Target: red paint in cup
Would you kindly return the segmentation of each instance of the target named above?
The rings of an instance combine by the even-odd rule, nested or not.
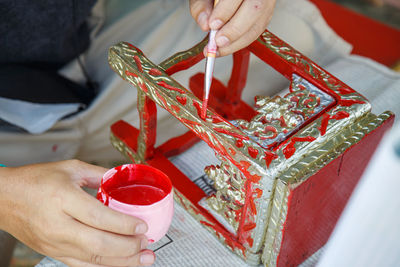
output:
[[[126,164],[109,170],[104,174],[100,187],[98,191],[97,198],[107,206],[121,212],[143,219],[148,225],[149,229],[146,234],[149,239],[156,241],[160,239],[167,231],[171,222],[173,213],[173,195],[172,184],[168,176],[159,170],[148,165],[136,164]]]

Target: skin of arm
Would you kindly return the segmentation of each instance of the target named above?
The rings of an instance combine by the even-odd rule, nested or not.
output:
[[[102,177],[106,169],[76,160],[67,160],[58,162],[29,165],[13,168],[0,168],[0,228],[8,232],[27,245],[38,252],[56,259],[70,266],[127,266],[150,265],[154,262],[155,257],[153,251],[145,249],[148,241],[144,234],[147,230],[147,224],[139,219],[115,211],[105,206],[99,201],[84,191],[82,187],[98,188]]]
[[[214,0],[190,0],[190,9],[192,16],[203,31],[218,30],[216,34],[216,41],[218,48],[217,56],[225,56],[233,53],[247,46],[255,40],[266,28],[271,19],[276,0],[219,0],[213,9]]]

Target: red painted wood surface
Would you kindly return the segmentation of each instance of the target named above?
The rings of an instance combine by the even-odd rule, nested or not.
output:
[[[338,219],[352,192],[383,135],[386,130],[390,128],[394,120],[394,115],[379,127],[365,136],[360,142],[350,148],[341,156],[330,163],[308,179],[290,193],[290,199],[288,212],[283,231],[283,236],[280,253],[278,259],[278,266],[296,266],[301,263],[314,253],[326,243]]]
[[[135,151],[137,150],[137,138],[139,135],[139,130],[133,126],[122,120],[120,120],[111,125],[111,131],[114,135],[116,137],[120,140],[124,142],[126,145],[128,147]]]
[[[197,142],[201,140],[191,131],[187,131],[187,132],[179,136],[171,138],[164,143],[158,148],[162,153],[164,156],[169,157],[177,155],[183,151],[187,150],[188,149],[193,145],[197,143]]]
[[[368,57],[373,59],[387,66],[391,66],[400,60],[400,30],[391,27],[345,8],[327,0],[309,0],[312,2],[318,7],[329,26],[333,28],[338,35],[339,35],[354,46],[352,53]]]
[[[241,97],[244,86],[245,87],[247,79],[248,69],[250,56],[250,52],[246,49],[241,50],[233,54],[233,65],[232,70],[231,77],[228,83],[226,97],[226,102],[230,105],[239,105],[241,101]]]
[[[146,96],[143,104],[142,111],[139,111],[140,107],[138,105],[138,110],[139,112],[141,129],[140,130],[142,136],[143,134],[143,140],[146,148],[143,156],[146,159],[153,157],[154,151],[154,146],[156,142],[157,120],[157,110],[155,102],[150,99],[150,98]]]

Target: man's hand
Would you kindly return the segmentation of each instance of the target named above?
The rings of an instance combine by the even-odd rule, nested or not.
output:
[[[149,265],[154,262],[154,252],[145,249],[147,245],[147,238],[143,235],[147,230],[147,225],[142,220],[115,211],[105,206],[99,201],[82,190],[81,187],[86,186],[93,188],[97,188],[106,169],[74,160],[60,162],[31,165],[15,168],[0,168],[0,228],[12,234],[18,239],[38,252],[59,260],[70,266],[126,266]]]
[[[247,46],[255,40],[265,30],[267,25],[271,19],[276,0],[219,0],[218,4],[213,9],[213,0],[190,0],[190,4],[191,14],[203,31],[214,30],[218,30],[216,37],[216,42],[218,46],[218,55],[223,56],[231,54]]]

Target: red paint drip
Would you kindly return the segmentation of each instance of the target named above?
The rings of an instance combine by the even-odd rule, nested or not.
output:
[[[349,106],[353,105],[354,104],[365,104],[365,102],[360,100],[355,100],[347,99],[349,100],[343,99],[342,98],[339,102],[339,105],[348,107]]]
[[[215,123],[219,123],[225,121],[222,119],[223,118],[215,115],[212,115],[212,122]]]
[[[140,59],[137,55],[134,55],[133,57],[136,64],[138,68],[139,72],[143,73],[143,70],[142,65]]]
[[[195,101],[193,101],[193,105],[195,108],[197,112],[198,116],[204,120],[206,118],[203,118],[202,109],[202,107],[200,107],[200,103]]]
[[[240,161],[240,163],[243,169],[247,171],[247,170],[251,165],[252,164],[247,161]]]
[[[279,157],[276,154],[269,151],[265,151],[265,160],[267,168],[269,168],[270,165],[272,161],[273,160]]]
[[[250,207],[250,211],[252,215],[257,215],[257,211],[256,206],[254,200],[252,196],[251,195],[249,199]]]
[[[229,152],[233,155],[237,154],[236,153],[236,151],[234,149],[230,148],[229,147]]]
[[[346,87],[342,87],[337,89],[340,94],[345,95],[352,93],[355,93],[353,92],[355,91],[350,88]]]
[[[138,84],[141,89],[145,92],[147,93],[148,92],[148,88],[147,87],[144,83],[140,82]]]
[[[273,134],[272,136],[264,138],[267,139],[274,139],[278,134],[276,128],[270,125],[266,126],[264,129],[264,133],[272,132]]]
[[[279,118],[280,124],[280,126],[283,127],[287,127],[287,125],[284,118],[283,119],[283,115]]]
[[[244,230],[242,231],[249,231],[255,228],[256,227],[256,223],[249,223],[245,225],[244,225],[242,229]]]
[[[181,103],[182,105],[186,105],[187,99],[184,95],[183,97],[181,96],[176,96],[177,101]]]
[[[171,108],[177,113],[179,113],[180,109],[179,107],[175,105],[171,105]]]
[[[187,93],[182,89],[178,88],[168,84],[164,81],[161,81],[157,83],[159,85],[167,89],[179,92],[179,93],[183,94]]]
[[[132,50],[136,50],[139,54],[143,55],[143,53],[140,49],[129,43],[127,43],[128,46],[132,48],[134,49]]]
[[[258,150],[252,147],[248,147],[248,152],[249,154],[252,158],[256,158],[258,154]]]
[[[306,136],[308,137],[293,137],[290,141],[288,145],[283,150],[283,154],[284,154],[286,159],[290,158],[295,152],[296,150],[294,146],[296,142],[311,142],[315,140],[317,138],[310,136]]]
[[[243,143],[242,140],[238,139],[237,141],[236,139],[236,146],[240,148],[241,147],[243,147]]]
[[[242,209],[237,209],[239,210],[234,210],[235,216],[235,220],[238,221],[239,221]]]
[[[164,106],[164,107],[167,111],[171,111],[169,109],[166,101],[160,94],[156,89],[155,92],[158,98],[163,102]]]
[[[189,120],[184,118],[180,118],[181,121],[186,124],[197,126],[201,125],[200,123]]]
[[[159,76],[163,74],[159,69],[153,68],[151,70],[150,68],[149,74],[153,76]]]
[[[259,188],[256,188],[254,191],[255,195],[256,193],[256,198],[260,198],[262,196],[263,192],[264,191]]]
[[[166,194],[162,189],[149,185],[144,185],[134,184],[128,186],[117,188],[109,192],[109,196],[114,199],[127,204],[138,205],[149,205],[157,202],[164,198]]]
[[[55,152],[57,151],[58,147],[57,143],[56,145],[55,143],[52,147],[52,151]]]
[[[321,122],[321,126],[319,128],[320,133],[322,136],[325,135],[329,121],[333,119],[338,120],[346,118],[350,116],[346,111],[339,111],[334,115],[330,115],[326,113],[323,114]]]
[[[258,183],[260,181],[261,177],[261,176],[255,174],[253,175],[249,175],[249,180],[253,183]]]
[[[138,77],[138,75],[134,73],[127,70],[126,69],[125,74],[128,76]]]
[[[306,90],[307,89],[304,85],[300,84],[297,86],[301,89],[299,90]]]
[[[254,241],[250,236],[247,238],[247,242],[251,248],[253,245]]]
[[[309,108],[311,107],[308,105],[310,102],[313,102],[313,99],[307,99],[304,101],[304,105]]]
[[[212,128],[216,131],[220,133],[221,133],[232,136],[233,137],[246,140],[249,140],[249,137],[247,136],[242,135],[238,133],[232,132],[223,128],[222,128],[214,127],[216,128]]]

